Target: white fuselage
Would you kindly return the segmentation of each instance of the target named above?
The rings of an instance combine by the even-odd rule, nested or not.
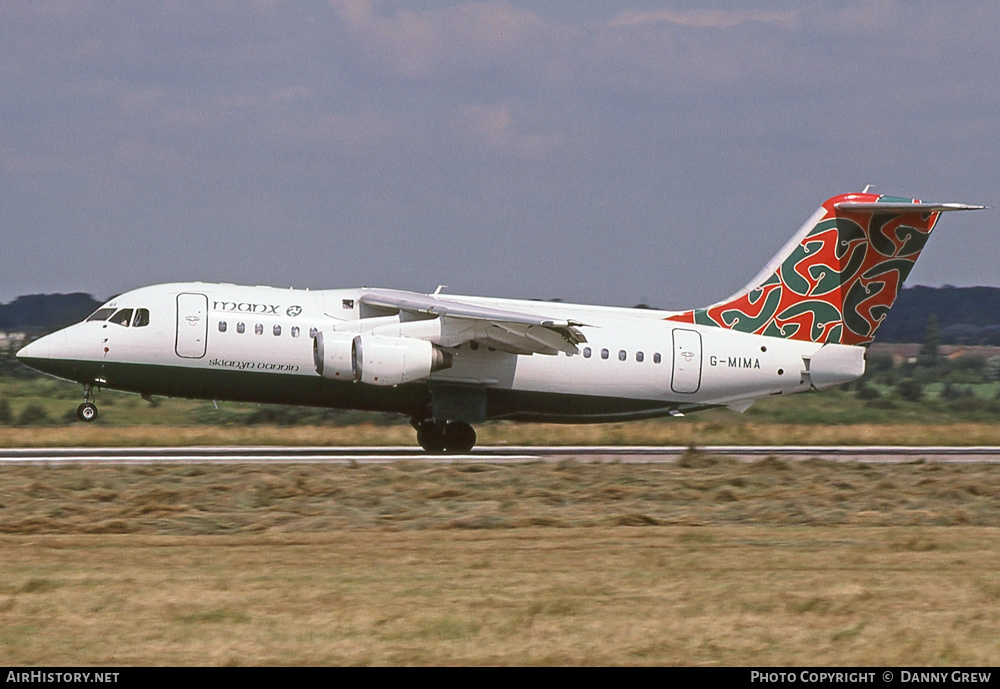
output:
[[[821,348],[857,348],[761,336],[666,320],[670,312],[447,295],[464,303],[577,322],[585,340],[572,352],[520,354],[475,341],[476,322],[441,319],[412,320],[401,313],[366,312],[362,299],[365,289],[303,290],[201,283],[176,283],[142,288],[120,295],[102,307],[115,314],[132,308],[132,320],[87,320],[40,339],[18,353],[26,364],[84,384],[150,394],[387,410],[419,417],[419,390],[447,388],[485,390],[492,401],[485,418],[513,417],[588,421],[649,416],[719,405],[744,409],[757,398],[823,387],[810,378],[809,362]],[[449,354],[450,368],[435,371],[423,380],[386,389],[360,382],[328,380],[317,372],[313,342],[317,333],[366,333],[428,340]],[[849,352],[852,363],[825,380],[844,382],[860,375],[858,357]]]

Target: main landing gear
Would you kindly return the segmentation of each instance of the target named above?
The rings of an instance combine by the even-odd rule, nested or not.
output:
[[[79,420],[85,422],[92,422],[98,417],[98,410],[96,405],[90,401],[92,390],[91,385],[84,385],[85,401],[77,409],[76,413]]]
[[[470,424],[456,421],[448,422],[431,420],[410,421],[417,431],[417,440],[421,447],[428,452],[435,453],[467,453],[474,447],[476,440],[476,432]]]

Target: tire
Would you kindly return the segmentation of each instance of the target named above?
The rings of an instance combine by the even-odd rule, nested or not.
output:
[[[419,424],[417,428],[417,440],[419,445],[426,451],[430,453],[441,453],[445,451],[445,428],[443,425],[433,421],[424,421]]]
[[[463,422],[449,422],[445,428],[444,437],[444,441],[446,452],[456,454],[468,453],[475,445],[477,438],[476,432],[470,424]]]
[[[87,423],[94,421],[98,415],[98,408],[92,403],[87,402],[80,405],[77,409],[76,413],[79,420]]]

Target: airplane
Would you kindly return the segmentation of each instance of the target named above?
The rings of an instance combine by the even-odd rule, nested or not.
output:
[[[91,423],[99,413],[92,399],[95,387],[162,396],[392,412],[409,417],[420,446],[430,453],[467,453],[476,445],[475,424],[494,419],[574,423],[611,422],[686,414],[718,406],[743,411],[760,398],[824,389],[853,380],[865,373],[865,354],[942,212],[986,208],[958,203],[925,203],[914,199],[872,194],[866,190],[828,198],[745,288],[711,306],[683,311],[664,311],[444,294],[441,288],[430,294],[374,288],[306,290],[189,282],[144,287],[115,296],[83,321],[35,340],[15,354],[20,361],[39,371],[83,385],[84,401],[76,411],[80,420]]]

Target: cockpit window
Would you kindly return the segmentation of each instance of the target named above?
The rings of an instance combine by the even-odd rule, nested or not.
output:
[[[135,310],[135,315],[132,323],[132,327],[143,327],[149,325],[150,319],[149,309],[140,308]]]
[[[92,321],[102,321],[106,320],[115,312],[115,308],[103,308],[99,309],[87,318],[87,322]]]
[[[110,318],[110,322],[126,327],[128,327],[132,319],[133,313],[133,309],[129,308],[121,309]]]

